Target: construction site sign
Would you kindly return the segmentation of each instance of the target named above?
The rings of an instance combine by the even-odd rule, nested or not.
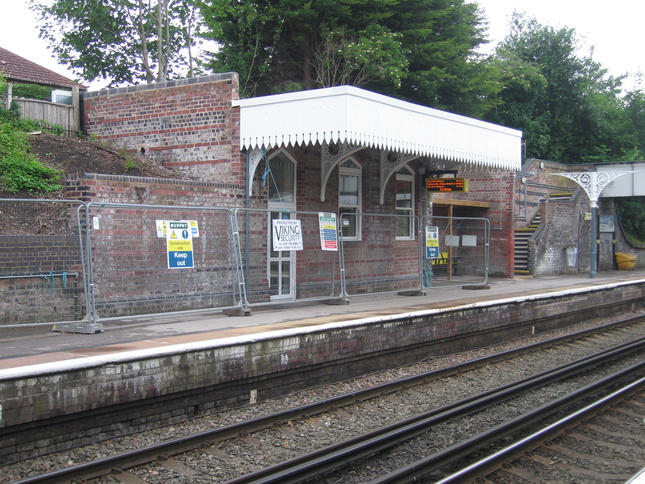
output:
[[[182,269],[194,267],[193,247],[192,236],[192,232],[189,221],[167,221],[166,237],[168,269]]]
[[[438,227],[434,226],[426,226],[426,258],[430,259],[434,259],[439,258],[439,246]]]

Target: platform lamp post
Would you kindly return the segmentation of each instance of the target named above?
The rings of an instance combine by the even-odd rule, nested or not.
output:
[[[590,278],[595,278],[597,273],[596,263],[598,250],[597,233],[597,214],[598,200],[603,189],[616,178],[629,174],[634,172],[588,172],[566,173],[554,173],[554,175],[562,176],[570,179],[576,182],[584,189],[588,196],[590,202],[591,212],[591,243]]]

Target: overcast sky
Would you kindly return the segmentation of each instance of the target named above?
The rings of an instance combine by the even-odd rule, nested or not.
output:
[[[478,0],[479,5],[483,8],[489,21],[489,30],[491,39],[500,40],[507,34],[509,21],[514,10],[525,13],[535,18],[542,24],[557,28],[567,27],[575,29],[579,38],[583,39],[586,45],[593,48],[593,59],[609,70],[612,75],[630,74],[635,76],[645,68],[644,59],[645,39],[642,32],[642,2],[638,0],[618,0],[598,2],[587,0]],[[635,79],[632,77],[624,87],[635,88]],[[590,55],[587,50],[583,55]]]
[[[574,28],[579,37],[583,38],[588,46],[594,46],[593,59],[608,68],[613,76],[627,73],[636,74],[644,68],[643,55],[645,44],[642,28],[641,2],[636,0],[614,0],[610,2],[595,2],[587,0],[477,0],[489,18],[490,36],[493,41],[500,41],[508,31],[508,23],[513,10],[526,13],[545,25],[549,25],[555,28],[566,27]],[[70,78],[76,77],[53,59],[44,42],[38,38],[38,33],[34,20],[34,13],[27,9],[28,0],[2,0],[2,13],[0,21],[0,46],[19,55]],[[90,85],[92,90],[102,87],[100,81]],[[634,81],[632,77],[625,87],[634,88]]]

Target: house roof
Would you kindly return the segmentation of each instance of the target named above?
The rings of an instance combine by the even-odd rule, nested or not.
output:
[[[490,123],[406,102],[350,86],[335,87],[233,101],[234,106],[240,106],[241,127],[240,134],[242,148],[250,150],[316,143],[344,143],[463,163],[517,171],[521,169],[521,154],[522,132]]]
[[[80,84],[57,73],[28,60],[5,49],[0,46],[0,71],[8,80],[57,87],[63,87],[70,88],[74,86],[79,86],[82,90],[86,88]]]

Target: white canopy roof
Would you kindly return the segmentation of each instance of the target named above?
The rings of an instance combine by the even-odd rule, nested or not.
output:
[[[427,157],[516,171],[521,168],[521,152],[522,132],[490,123],[406,102],[350,86],[335,87],[253,98],[234,101],[232,105],[241,107],[241,147],[248,150],[315,143],[345,143]]]

